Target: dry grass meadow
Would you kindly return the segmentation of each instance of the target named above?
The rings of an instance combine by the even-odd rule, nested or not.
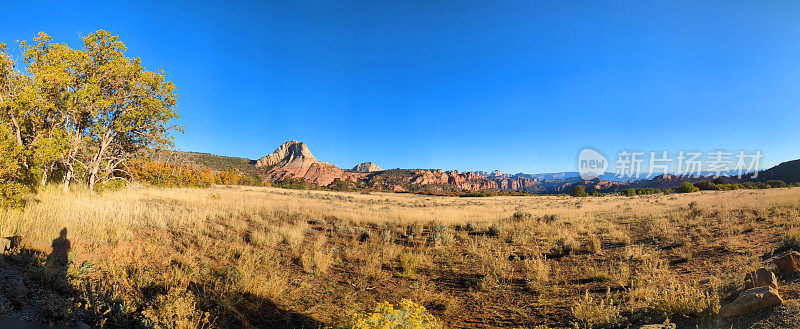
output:
[[[663,322],[666,318],[691,327],[717,325],[713,313],[743,287],[744,272],[769,264],[768,257],[797,243],[800,221],[800,188],[733,191],[627,197],[619,196],[577,198],[561,196],[466,198],[367,192],[360,193],[217,186],[209,189],[132,188],[101,193],[75,192],[65,194],[54,188],[45,190],[22,209],[0,211],[0,236],[22,236],[22,247],[2,264],[23,270],[44,286],[55,286],[44,290],[73,304],[69,312],[50,314],[54,321],[78,314],[95,327],[123,327],[144,322],[179,328],[216,327],[221,328],[322,327],[351,310],[366,309],[382,301],[396,302],[405,297],[429,309],[445,327],[625,327],[631,324]],[[69,269],[61,282],[42,267],[63,228],[69,241]],[[796,281],[782,283],[781,292],[788,301],[783,307],[795,306],[800,287]]]

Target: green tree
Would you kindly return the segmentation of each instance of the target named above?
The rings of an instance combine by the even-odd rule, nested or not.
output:
[[[103,29],[84,37],[85,76],[90,77],[84,82],[87,93],[80,93],[80,100],[92,106],[86,108],[90,122],[87,137],[90,142],[89,157],[87,164],[88,184],[91,190],[100,179],[111,174],[115,168],[131,154],[145,147],[165,147],[172,146],[171,131],[176,130],[180,131],[180,127],[168,124],[170,120],[179,117],[175,108],[177,95],[173,83],[165,80],[164,70],[158,70],[154,72],[145,70],[139,58],[125,58],[126,47],[119,39]]]
[[[588,195],[585,190],[585,186],[581,185],[577,185],[573,187],[571,191],[571,196],[576,197],[584,197],[588,196]]]
[[[8,129],[4,127],[0,127],[0,206],[4,207],[21,205],[26,188],[22,183],[24,180],[24,173],[23,168],[20,163],[22,156],[22,149]]]
[[[30,132],[32,141],[28,147],[30,154],[39,167],[39,186],[44,185],[47,181],[49,173],[59,165],[63,172],[65,191],[75,177],[80,154],[84,145],[84,134],[89,124],[87,117],[80,109],[81,105],[78,101],[77,95],[83,92],[82,87],[78,82],[83,61],[81,52],[72,49],[64,43],[53,43],[51,37],[45,33],[41,32],[32,42],[22,41],[20,45],[30,81],[28,85],[20,89],[20,100],[17,104],[17,111],[28,114],[27,119],[32,122]]]
[[[787,187],[787,184],[784,182],[780,180],[770,180],[766,182],[767,185],[772,188],[780,188]]]
[[[114,172],[131,154],[145,147],[166,147],[172,145],[171,131],[180,131],[180,127],[168,125],[169,121],[178,117],[175,106],[177,96],[174,85],[165,79],[164,70],[146,71],[139,58],[125,58],[126,47],[118,38],[101,29],[83,38],[83,48],[79,50],[70,49],[66,44],[53,43],[49,36],[42,33],[29,44],[25,41],[21,43],[28,71],[32,77],[33,92],[42,99],[33,99],[36,108],[43,112],[37,117],[44,118],[52,115],[56,124],[48,144],[48,151],[41,154],[42,161],[51,162],[56,156],[63,170],[64,189],[68,190],[71,182],[81,174],[90,189]],[[63,151],[54,145],[63,145]]]
[[[63,156],[64,146],[63,134],[57,127],[59,119],[53,108],[46,101],[47,88],[37,88],[43,86],[46,80],[50,90],[59,78],[52,76],[40,75],[36,77],[22,74],[17,70],[15,61],[8,55],[5,44],[0,44],[0,125],[3,129],[3,133],[9,140],[15,144],[13,153],[14,159],[19,165],[19,170],[15,176],[16,184],[26,185],[33,188],[38,180],[40,187],[46,183],[49,171],[53,170],[58,160]],[[7,151],[4,156],[10,156]]]
[[[680,193],[690,193],[699,191],[699,188],[694,185],[691,183],[687,182],[683,182],[682,184],[674,189],[675,192]]]

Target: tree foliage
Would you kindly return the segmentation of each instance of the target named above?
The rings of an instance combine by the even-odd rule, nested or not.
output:
[[[676,193],[690,193],[699,191],[699,188],[695,187],[692,183],[688,182],[683,182],[682,184],[674,189]]]
[[[589,195],[586,193],[585,186],[581,185],[577,185],[573,187],[571,191],[571,196],[576,197],[585,197]]]
[[[166,80],[164,70],[147,71],[139,58],[126,57],[126,47],[119,38],[102,29],[83,37],[83,48],[74,50],[66,44],[54,42],[50,36],[42,32],[32,40],[20,42],[22,58],[16,61],[9,55],[5,44],[0,44],[0,122],[4,159],[8,153],[19,166],[19,173],[14,174],[13,183],[34,188],[39,187],[58,177],[63,183],[66,191],[74,180],[84,181],[91,190],[99,183],[110,178],[133,153],[144,148],[172,146],[171,133],[181,128],[168,123],[179,116],[175,108],[177,95],[174,84]],[[16,67],[19,61],[23,67]]]

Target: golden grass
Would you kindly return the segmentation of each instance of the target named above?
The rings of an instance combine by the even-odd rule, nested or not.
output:
[[[71,242],[72,271],[85,261],[96,266],[87,278],[73,278],[83,294],[97,300],[82,307],[102,313],[104,308],[129,309],[144,308],[151,319],[177,318],[188,326],[264,326],[257,317],[268,306],[304,315],[308,320],[329,323],[347,309],[366,309],[378,301],[412,298],[428,307],[448,325],[459,328],[480,321],[532,327],[545,323],[588,325],[620,321],[618,312],[657,312],[668,316],[713,313],[725,291],[738,288],[739,272],[756,265],[758,256],[785,243],[796,243],[800,189],[746,190],[628,197],[616,196],[579,198],[556,196],[465,198],[370,192],[357,193],[218,186],[207,189],[182,189],[134,188],[97,194],[83,191],[64,193],[46,188],[22,209],[0,210],[0,236],[22,235],[29,246],[47,251],[50,242],[65,227]],[[703,268],[709,250],[726,259],[719,268]],[[538,313],[539,307],[560,310],[554,313]],[[180,306],[180,310],[168,308],[167,304]],[[597,294],[605,288],[615,292]]]
[[[305,215],[314,218],[334,217],[357,224],[376,223],[408,224],[415,223],[425,224],[433,220],[450,225],[473,223],[489,224],[511,218],[513,214],[521,209],[537,218],[554,215],[571,223],[569,229],[574,230],[577,223],[579,234],[606,226],[610,219],[660,218],[686,208],[689,203],[694,202],[703,209],[766,209],[772,206],[798,203],[795,189],[747,190],[630,197],[613,196],[579,199],[557,196],[470,198],[444,197],[372,192],[368,194],[340,192],[295,190],[247,187],[215,187],[211,189],[169,189],[145,188],[111,191],[100,194],[85,191],[63,194],[53,187],[41,193],[22,210],[8,210],[0,212],[0,234],[9,235],[20,234],[43,243],[66,226],[75,236],[94,242],[109,242],[130,239],[137,228],[201,228],[206,223],[201,219],[238,217],[245,218],[263,217],[275,212]],[[282,236],[292,244],[300,234],[302,227],[280,228]]]

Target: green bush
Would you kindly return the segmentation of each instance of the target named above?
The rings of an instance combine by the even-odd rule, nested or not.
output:
[[[680,186],[677,187],[673,190],[677,193],[691,193],[699,191],[699,188],[694,185],[691,183],[687,182],[683,182]]]
[[[622,195],[627,196],[646,195],[659,194],[664,193],[663,190],[652,188],[631,188],[621,191]]]
[[[780,180],[770,180],[766,182],[767,185],[772,188],[780,188],[787,187],[787,184],[784,182]]]
[[[309,185],[304,178],[285,178],[285,179],[275,182],[274,186],[282,188],[293,189],[308,189]]]
[[[714,183],[710,181],[705,180],[692,184],[700,190],[720,190],[720,188]]]
[[[573,187],[571,192],[571,196],[576,197],[585,197],[589,195],[586,193],[585,186],[581,185],[577,185]]]

